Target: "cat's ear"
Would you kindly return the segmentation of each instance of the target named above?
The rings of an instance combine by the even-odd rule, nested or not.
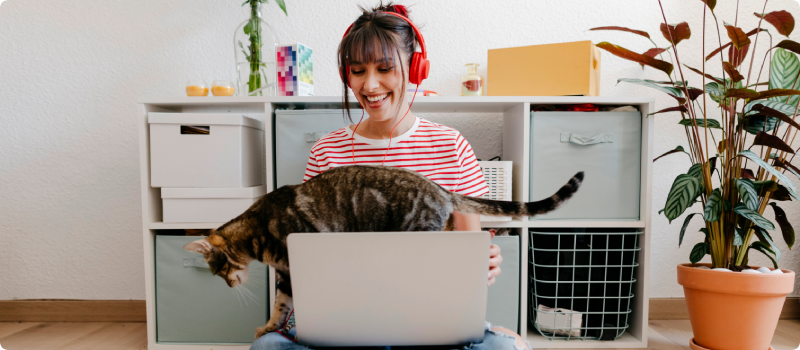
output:
[[[212,247],[210,243],[205,239],[201,239],[199,240],[193,241],[185,245],[184,248],[189,251],[200,253],[205,255],[211,251]]]

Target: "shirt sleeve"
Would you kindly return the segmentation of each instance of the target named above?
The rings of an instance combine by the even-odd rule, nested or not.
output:
[[[304,183],[310,179],[317,175],[321,172],[320,168],[318,165],[317,159],[314,148],[312,148],[307,164],[305,174],[303,180]]]
[[[457,134],[456,143],[459,165],[459,183],[454,192],[464,195],[474,197],[479,197],[489,192],[489,190],[480,167],[470,145],[463,137],[460,133]]]

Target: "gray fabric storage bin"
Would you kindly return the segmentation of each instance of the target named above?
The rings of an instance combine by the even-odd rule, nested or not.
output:
[[[641,167],[641,114],[637,112],[531,112],[530,171],[530,201],[537,201],[551,196],[575,174],[579,171],[584,171],[584,180],[578,192],[563,206],[553,212],[537,216],[532,219],[639,219],[639,210]]]
[[[255,329],[266,324],[268,318],[267,267],[256,260],[249,265],[250,279],[244,286],[256,297],[255,301],[249,296],[237,295],[237,291],[229,287],[221,277],[212,275],[201,254],[190,252],[182,248],[185,244],[201,238],[197,236],[155,236],[156,306],[156,342],[220,344],[229,343],[252,343],[255,339]]]
[[[301,184],[304,176],[311,149],[318,139],[333,131],[337,130],[350,124],[346,119],[342,109],[313,109],[311,110],[276,110],[275,115],[274,139],[275,145],[275,170],[276,188],[287,185]],[[352,116],[356,123],[362,114],[361,110],[351,110]],[[368,117],[365,113],[364,120]]]
[[[520,236],[499,236],[492,239],[492,243],[500,247],[503,260],[501,264],[501,275],[497,277],[495,284],[488,288],[488,295],[486,319],[495,326],[501,326],[519,333],[519,326],[520,277]]]

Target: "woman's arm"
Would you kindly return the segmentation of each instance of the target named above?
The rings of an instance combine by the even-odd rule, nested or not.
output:
[[[454,226],[454,231],[481,231],[480,220],[480,214],[464,213],[456,211],[453,212]],[[501,272],[500,265],[502,261],[501,251],[498,245],[491,244],[490,249],[489,272],[488,276],[489,280],[487,284],[491,285],[495,283],[497,277]]]

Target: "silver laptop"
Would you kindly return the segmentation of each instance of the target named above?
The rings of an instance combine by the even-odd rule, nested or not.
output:
[[[487,279],[490,239],[489,232],[363,232],[359,233],[297,233],[289,235],[287,239],[298,343],[315,346],[387,346],[454,345],[483,341],[487,297]]]

